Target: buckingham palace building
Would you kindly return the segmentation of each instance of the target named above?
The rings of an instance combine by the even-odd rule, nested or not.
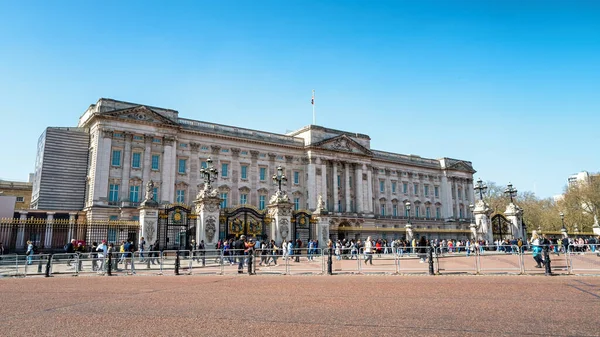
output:
[[[161,206],[177,204],[191,206],[205,183],[199,170],[211,165],[219,174],[212,185],[218,192],[222,210],[246,205],[260,211],[267,209],[270,198],[278,189],[272,178],[280,167],[287,178],[284,188],[295,211],[314,212],[319,203],[328,213],[331,238],[352,238],[370,235],[391,239],[404,237],[405,225],[410,222],[415,232],[442,238],[468,238],[471,218],[470,205],[474,203],[473,182],[474,169],[469,161],[446,158],[432,159],[371,149],[369,135],[310,125],[286,134],[279,134],[182,118],[176,110],[101,98],[81,115],[77,128],[62,130],[71,133],[66,139],[75,139],[73,135],[88,134],[88,139],[78,138],[70,146],[88,149],[77,157],[88,169],[81,171],[81,183],[74,175],[63,185],[71,185],[72,190],[64,194],[81,199],[79,212],[90,220],[137,220],[148,182],[152,181],[152,196]],[[43,205],[44,186],[37,167],[52,167],[38,153],[34,205]]]

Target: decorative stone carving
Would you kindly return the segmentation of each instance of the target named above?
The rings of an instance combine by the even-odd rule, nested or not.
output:
[[[288,240],[289,228],[289,220],[284,218],[279,220],[279,229],[281,236],[283,240]]]
[[[322,195],[319,195],[318,197],[316,210],[315,211],[316,213],[320,213],[326,210],[326,206],[324,201]]]
[[[163,138],[163,142],[164,146],[173,146],[175,141],[175,137],[169,136],[164,136]]]
[[[277,155],[274,153],[268,153],[269,161],[274,161],[276,159]]]
[[[322,172],[321,168],[316,168],[315,172],[316,170],[316,175],[320,176],[322,173]]]
[[[214,238],[216,231],[216,218],[213,216],[208,216],[206,220],[205,227],[205,231],[207,239],[208,242],[212,242]]]
[[[216,145],[212,145],[210,147],[211,149],[211,153],[214,155],[218,155],[220,153],[221,147],[222,146]]]
[[[292,163],[294,158],[294,156],[290,155],[285,155],[286,164],[287,163]]]
[[[241,150],[240,148],[232,148],[230,149],[232,154],[232,155],[234,158],[238,158],[239,156],[239,154]]]
[[[145,239],[149,242],[154,242],[155,236],[155,224],[153,220],[145,220],[144,225],[144,231]]]
[[[323,240],[325,240],[329,239],[329,227],[327,226],[322,226],[322,234]],[[325,243],[326,242],[322,243],[325,244]]]
[[[105,138],[112,138],[114,133],[112,130],[102,130],[102,137]]]
[[[278,190],[270,199],[269,204],[288,203],[290,202],[290,199],[286,192],[284,191]]]
[[[194,152],[198,152],[200,148],[200,144],[198,143],[191,142],[190,145],[191,151]]]
[[[258,159],[259,153],[261,152],[254,150],[250,150],[251,159],[254,160]]]
[[[352,148],[349,143],[347,139],[343,138],[338,138],[333,141],[333,149],[337,150],[348,151],[352,151]]]

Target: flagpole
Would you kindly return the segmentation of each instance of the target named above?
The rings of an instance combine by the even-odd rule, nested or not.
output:
[[[313,120],[313,125],[316,125],[316,121],[315,108],[315,91],[313,88],[312,93],[312,104]]]

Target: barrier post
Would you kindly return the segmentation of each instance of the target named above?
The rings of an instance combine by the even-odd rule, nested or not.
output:
[[[51,254],[47,256],[46,268],[45,273],[45,277],[50,277],[51,262],[53,254]]]
[[[174,265],[175,271],[175,275],[180,275],[179,271],[180,265],[180,254],[179,250],[177,250],[176,254],[175,267]]]
[[[249,249],[248,264],[248,274],[250,275],[254,275],[253,270],[254,251],[254,249]]]
[[[327,269],[327,273],[328,275],[332,275],[332,247],[328,247],[328,252]]]
[[[434,247],[430,246],[428,248],[428,257],[429,271],[429,275],[435,275],[434,271],[433,252],[433,248]]]
[[[107,274],[108,276],[112,276],[112,253],[108,253],[107,268]]]
[[[543,250],[544,254],[544,262],[545,272],[545,276],[550,276],[552,275],[551,266],[551,262],[549,253],[549,249],[546,245]]]

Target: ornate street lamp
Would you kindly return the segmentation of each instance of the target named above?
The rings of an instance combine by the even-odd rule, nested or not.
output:
[[[505,194],[509,195],[511,202],[512,204],[513,202],[513,198],[516,197],[517,193],[517,190],[513,188],[513,186],[509,181],[509,183],[507,186],[507,187],[504,192]]]
[[[277,169],[277,174],[273,175],[272,179],[273,179],[274,184],[278,185],[278,192],[280,192],[282,191],[281,186],[282,188],[282,182],[284,185],[287,181],[287,179],[284,173],[283,172],[283,168],[280,166],[278,166]]]
[[[566,233],[567,231],[565,225],[564,218],[564,214],[565,213],[561,212],[559,214],[561,218],[562,226],[561,232]]]
[[[487,190],[487,185],[485,185],[481,179],[482,178],[479,178],[476,183],[474,190],[479,193],[480,197],[480,200],[483,200],[483,195],[486,194]]]
[[[207,162],[207,167],[205,168],[201,168],[200,171],[200,176],[204,181],[204,182],[208,189],[212,188],[211,187],[212,182],[216,181],[216,180],[218,176],[218,170],[214,168],[212,159],[208,157]]]
[[[408,201],[405,203],[406,211],[408,218],[407,223],[410,224],[410,215],[411,203]]]

